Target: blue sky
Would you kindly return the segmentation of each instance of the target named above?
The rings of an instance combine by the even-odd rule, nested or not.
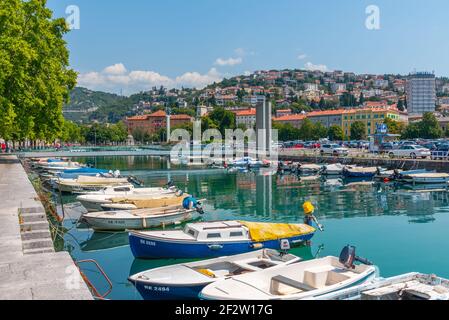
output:
[[[74,30],[66,37],[71,53],[71,66],[80,73],[79,84],[90,88],[128,94],[162,84],[168,86],[194,86],[199,87],[222,78],[262,69],[291,68],[318,68],[332,70],[336,69],[361,73],[398,73],[407,74],[415,69],[433,71],[438,75],[449,75],[449,44],[447,36],[449,32],[449,2],[445,0],[337,0],[167,0],[48,0],[48,6],[54,10],[55,16],[66,16],[66,6],[77,5],[80,10],[80,30]],[[368,16],[364,9],[373,4],[380,8],[380,30],[368,30],[364,24]]]

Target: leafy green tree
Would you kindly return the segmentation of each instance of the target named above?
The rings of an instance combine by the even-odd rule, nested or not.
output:
[[[420,129],[420,138],[429,139],[437,139],[442,137],[443,135],[443,131],[439,125],[438,121],[436,117],[433,113],[429,112],[427,112],[423,114],[423,118],[421,122],[419,123]]]
[[[345,137],[344,138],[344,133],[342,128],[340,127],[342,126],[334,125],[330,127],[328,131],[328,136],[331,141],[343,141]]]
[[[399,122],[387,117],[384,121],[384,124],[386,124],[388,128],[388,132],[391,134],[401,134],[403,133],[405,129],[405,125],[403,123]]]
[[[221,107],[217,107],[209,114],[209,118],[215,123],[217,127],[223,135],[224,136],[226,128],[227,129],[235,129],[236,124],[235,115],[233,112],[226,110],[225,109]]]
[[[322,123],[318,122],[314,124],[312,134],[312,140],[318,140],[327,137],[328,131],[327,129]]]
[[[69,93],[76,83],[77,74],[69,68],[69,54],[63,37],[69,30],[64,18],[53,19],[51,10],[46,7],[46,1],[40,0],[2,0],[0,6],[0,136],[8,140],[24,141],[25,139],[51,141],[60,136],[64,123],[62,112],[63,104],[68,101]]]
[[[351,139],[354,140],[362,140],[366,139],[367,135],[366,133],[367,129],[366,124],[363,122],[359,121],[355,121],[351,126],[351,131],[350,129],[351,135]]]
[[[315,126],[314,125],[312,121],[310,119],[306,118],[307,119],[304,119],[299,130],[299,133],[300,139],[307,140],[309,140],[313,139]]]

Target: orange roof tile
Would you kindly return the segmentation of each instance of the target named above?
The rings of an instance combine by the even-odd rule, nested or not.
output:
[[[247,109],[249,110],[245,110],[237,111],[235,112],[236,116],[255,116],[256,114],[256,109]]]
[[[292,115],[288,115],[272,119],[274,120],[272,121],[297,121],[304,120],[306,117],[306,115],[300,114],[296,114]]]

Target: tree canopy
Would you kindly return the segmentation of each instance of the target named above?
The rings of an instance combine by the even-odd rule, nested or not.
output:
[[[0,2],[0,136],[8,140],[24,141],[25,139],[51,141],[61,136],[64,123],[62,111],[63,104],[68,100],[70,90],[75,87],[77,74],[69,68],[69,54],[63,37],[69,30],[64,18],[54,19],[51,11],[46,6],[46,1],[40,0],[9,0]]]
[[[351,126],[351,131],[350,129],[351,135],[351,139],[354,140],[362,140],[366,139],[367,133],[366,135],[367,128],[365,123],[360,121],[355,121]]]

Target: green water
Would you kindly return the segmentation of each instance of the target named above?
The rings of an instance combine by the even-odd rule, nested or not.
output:
[[[449,194],[446,190],[434,191],[409,190],[349,181],[350,184],[339,185],[338,181],[301,181],[292,176],[265,176],[259,173],[245,172],[230,173],[219,170],[200,170],[171,166],[165,158],[149,157],[110,157],[91,159],[77,159],[83,162],[95,163],[98,168],[119,169],[125,174],[131,174],[144,181],[147,186],[162,186],[171,180],[180,188],[200,198],[206,198],[204,220],[239,219],[256,221],[301,223],[303,218],[301,205],[309,199],[317,206],[316,214],[326,231],[315,235],[311,247],[295,248],[291,253],[310,259],[316,256],[338,255],[344,245],[351,244],[356,246],[358,255],[368,258],[378,266],[382,276],[386,277],[413,271],[436,274],[449,278]],[[173,260],[141,261],[134,259],[128,245],[127,233],[95,233],[87,229],[76,229],[75,218],[65,220],[65,227],[69,230],[65,236],[65,249],[71,253],[75,260],[94,259],[102,266],[114,284],[109,299],[140,299],[140,295],[127,280],[128,275],[148,269],[181,262]],[[100,292],[105,292],[109,286],[92,265],[84,265],[83,270]],[[73,197],[65,197],[64,202],[72,201]]]

